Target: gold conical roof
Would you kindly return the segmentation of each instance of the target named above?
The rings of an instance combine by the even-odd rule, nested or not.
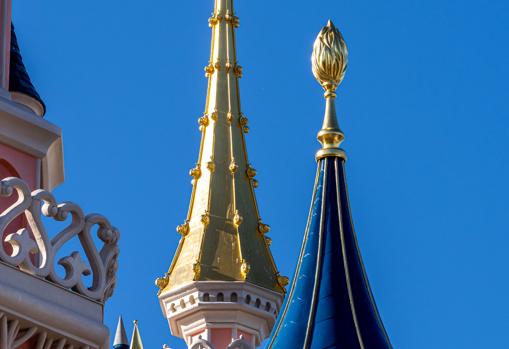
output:
[[[261,221],[254,190],[257,186],[256,171],[250,165],[246,151],[245,134],[249,131],[248,120],[242,113],[239,91],[239,80],[242,75],[242,69],[237,60],[235,37],[235,30],[240,23],[234,13],[233,0],[215,0],[215,9],[208,23],[212,29],[212,38],[210,62],[205,68],[205,73],[208,80],[208,90],[204,115],[198,121],[202,137],[197,165],[189,172],[193,179],[193,187],[188,215],[184,223],[176,229],[182,237],[168,273],[164,278],[158,279],[157,283],[163,293],[194,281],[245,281],[283,294],[287,279],[279,275],[269,248],[270,239],[265,237],[270,228]]]
[[[138,321],[134,321],[134,327],[132,335],[130,349],[143,349],[143,345],[139,331],[138,326]]]

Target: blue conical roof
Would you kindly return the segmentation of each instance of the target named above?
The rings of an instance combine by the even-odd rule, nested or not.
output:
[[[38,101],[43,108],[45,113],[46,108],[43,101],[32,83],[24,64],[13,25],[11,25],[11,37],[10,60],[10,72],[9,91],[21,93],[26,95]]]
[[[297,267],[286,305],[268,348],[302,348],[307,349],[342,348],[351,349],[362,348],[379,349],[392,348],[377,310],[365,272],[355,234],[350,211],[345,174],[345,161],[343,157],[329,156],[318,160],[318,169],[311,210]]]

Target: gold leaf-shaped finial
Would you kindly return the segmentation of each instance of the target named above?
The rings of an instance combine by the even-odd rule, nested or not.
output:
[[[270,232],[270,226],[266,224],[264,224],[260,219],[258,227],[258,231],[263,235],[264,235]]]
[[[164,288],[168,285],[169,281],[169,275],[167,274],[163,275],[165,276],[156,279],[155,282],[156,286],[159,288],[159,293],[161,293]]]
[[[194,280],[197,281],[201,276],[201,272],[202,270],[201,265],[198,260],[193,264]]]
[[[287,285],[288,287],[289,282],[289,278],[285,276],[277,275],[277,281],[282,288],[286,288]]]
[[[337,88],[343,79],[347,68],[348,56],[348,49],[341,33],[329,19],[328,24],[321,31],[315,41],[312,56],[312,68],[314,76],[327,92],[334,92]]]
[[[234,215],[233,220],[234,224],[238,227],[242,224],[243,220],[243,218],[240,214],[238,210],[236,210]]]
[[[247,261],[243,260],[241,266],[241,275],[244,280],[246,280],[251,269],[251,267],[249,263]]]
[[[189,221],[186,221],[184,224],[177,226],[176,230],[181,236],[186,237],[189,233],[190,230]]]

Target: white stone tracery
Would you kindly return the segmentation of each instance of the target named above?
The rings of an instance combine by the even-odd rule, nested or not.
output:
[[[10,321],[4,313],[0,313],[0,349],[7,349],[16,348],[20,346],[32,338],[37,331],[37,327],[22,328],[19,321],[15,319]]]
[[[19,178],[10,177],[0,181],[0,197],[13,197],[18,199],[13,205],[0,214],[0,236],[3,236],[10,223],[20,216],[24,216],[28,222],[28,226],[6,236],[4,242],[12,246],[12,252],[8,253],[5,248],[4,243],[0,243],[0,260],[5,263],[74,291],[99,302],[103,302],[112,295],[116,282],[117,261],[119,253],[118,244],[119,232],[105,217],[95,214],[85,215],[79,206],[70,202],[58,203],[50,192],[43,190],[37,190],[31,193],[27,184]],[[79,241],[85,256],[76,251],[56,261],[57,255],[65,244],[75,238]],[[70,223],[60,231],[50,235],[43,222],[44,217],[51,218],[56,221],[62,222],[70,218]],[[92,234],[95,230],[102,245],[99,249],[94,242]],[[58,264],[65,269],[64,277],[60,277],[57,272]],[[92,275],[90,286],[86,286],[84,276]]]
[[[63,337],[56,338],[50,335],[44,330],[39,329],[37,326],[27,325],[22,325],[20,321],[14,318],[9,318],[5,313],[0,313],[0,349],[16,349],[34,338],[34,349],[90,349],[90,347],[86,345],[76,345],[70,342],[67,338]]]

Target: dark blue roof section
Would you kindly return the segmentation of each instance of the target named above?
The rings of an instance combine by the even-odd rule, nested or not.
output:
[[[116,349],[129,349],[129,345],[125,344],[116,344],[118,345],[114,345],[113,348]]]
[[[297,267],[286,305],[267,348],[272,349],[302,348],[309,349],[341,348],[348,349],[379,349],[392,348],[376,307],[364,269],[352,222],[346,183],[344,159],[336,157],[326,157],[319,161],[311,210]]]
[[[13,24],[11,26],[11,38],[10,61],[10,75],[9,90],[12,92],[18,92],[30,96],[42,104],[45,113],[46,108],[44,103],[33,85],[26,69],[24,65]]]

